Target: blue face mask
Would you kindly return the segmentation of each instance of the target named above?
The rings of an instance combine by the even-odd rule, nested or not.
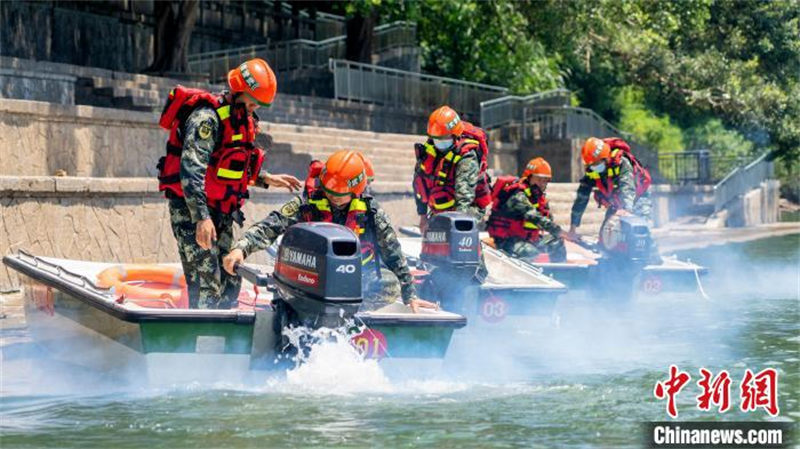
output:
[[[444,139],[433,139],[433,143],[435,148],[440,151],[444,151],[449,149],[453,144],[453,142],[451,138],[448,138]]]
[[[590,168],[593,172],[600,173],[604,172],[606,169],[606,164],[605,162],[601,162],[590,166]]]

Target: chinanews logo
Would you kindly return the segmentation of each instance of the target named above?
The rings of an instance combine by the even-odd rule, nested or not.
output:
[[[741,412],[751,412],[761,408],[772,417],[779,415],[778,394],[778,371],[773,368],[766,368],[756,373],[749,369],[745,369],[739,385],[738,397],[740,398],[739,408]],[[697,410],[724,413],[734,405],[731,396],[732,378],[727,370],[722,370],[716,375],[705,368],[699,368],[701,379],[696,382],[700,390],[700,394],[695,397]],[[656,399],[667,401],[666,411],[669,416],[674,419],[678,417],[677,396],[685,387],[689,385],[692,378],[689,372],[682,371],[675,365],[670,365],[668,379],[659,381],[655,385],[653,392]]]

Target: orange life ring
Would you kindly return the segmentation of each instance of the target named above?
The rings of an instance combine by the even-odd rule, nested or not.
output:
[[[142,307],[159,308],[188,308],[188,294],[185,278],[180,268],[154,264],[127,264],[109,267],[97,275],[99,287],[112,289],[112,292],[123,300],[129,300]]]

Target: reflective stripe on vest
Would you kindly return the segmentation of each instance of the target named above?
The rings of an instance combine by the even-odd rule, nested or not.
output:
[[[229,118],[230,114],[230,105],[226,105],[226,106],[221,107],[216,110],[218,115],[221,120],[225,120]]]
[[[220,178],[235,180],[241,179],[244,174],[244,171],[236,171],[224,168],[219,168],[217,171],[217,176]]]
[[[350,229],[358,235],[360,239],[366,231],[363,227],[359,226],[358,222],[354,215],[357,213],[362,214],[368,213],[368,209],[367,202],[358,198],[351,200],[348,210],[345,226]],[[332,221],[331,209],[329,201],[325,197],[318,199],[308,199],[308,203],[312,205],[325,216],[322,220],[330,222]],[[367,265],[375,259],[375,250],[369,242],[362,241],[362,266]],[[364,253],[368,251],[368,255]]]
[[[317,200],[311,199],[309,199],[308,202],[316,207],[319,211],[330,212],[331,212],[330,204],[326,198],[322,198]]]

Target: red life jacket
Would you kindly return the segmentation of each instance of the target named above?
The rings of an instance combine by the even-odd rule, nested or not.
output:
[[[344,226],[352,230],[359,238],[361,246],[362,268],[362,275],[373,269],[380,278],[380,267],[379,254],[377,250],[377,238],[374,225],[369,225],[371,220],[369,198],[362,196],[351,200]],[[307,201],[308,207],[304,207],[301,211],[302,221],[311,222],[333,222],[333,215],[330,204],[321,190],[317,189],[309,194]]]
[[[415,193],[420,200],[428,204],[430,212],[435,214],[455,209],[455,166],[463,157],[471,152],[475,152],[479,158],[478,162],[481,167],[479,174],[479,179],[475,189],[475,197],[473,204],[481,209],[485,209],[491,202],[491,192],[489,186],[489,181],[484,164],[481,160],[480,141],[467,137],[462,136],[446,154],[439,154],[430,141],[415,146],[417,153],[417,164],[414,175],[413,186]]]
[[[607,138],[603,139],[611,148],[611,157],[605,173],[598,173],[587,169],[586,176],[595,181],[596,190],[594,196],[599,206],[609,207],[622,208],[622,204],[616,191],[621,161],[624,156],[632,165],[635,182],[636,198],[644,194],[652,183],[652,179],[649,172],[634,156],[629,145],[622,138]]]
[[[502,176],[497,178],[492,190],[492,198],[493,204],[491,214],[487,224],[487,230],[492,238],[497,239],[519,238],[532,242],[537,242],[541,235],[541,230],[532,222],[526,220],[522,217],[513,216],[507,213],[504,208],[506,201],[520,191],[524,192],[528,199],[541,215],[547,217],[551,215],[545,195],[540,190],[527,185],[525,181],[512,176]]]
[[[312,193],[320,188],[319,176],[324,168],[324,163],[319,160],[313,160],[309,165],[308,173],[304,185],[304,195],[306,198],[310,198]]]
[[[244,108],[234,108],[226,102],[223,95],[215,95],[200,89],[191,89],[178,85],[171,91],[159,121],[159,126],[170,131],[166,147],[166,154],[159,162],[159,190],[164,192],[169,197],[183,197],[180,176],[180,160],[183,148],[183,136],[185,121],[197,107],[210,107],[216,112],[220,124],[221,138],[211,155],[205,178],[205,191],[209,207],[226,214],[241,208],[248,195],[248,186],[255,183],[265,159],[264,151],[254,146],[255,137],[257,132],[257,120],[250,116]]]

